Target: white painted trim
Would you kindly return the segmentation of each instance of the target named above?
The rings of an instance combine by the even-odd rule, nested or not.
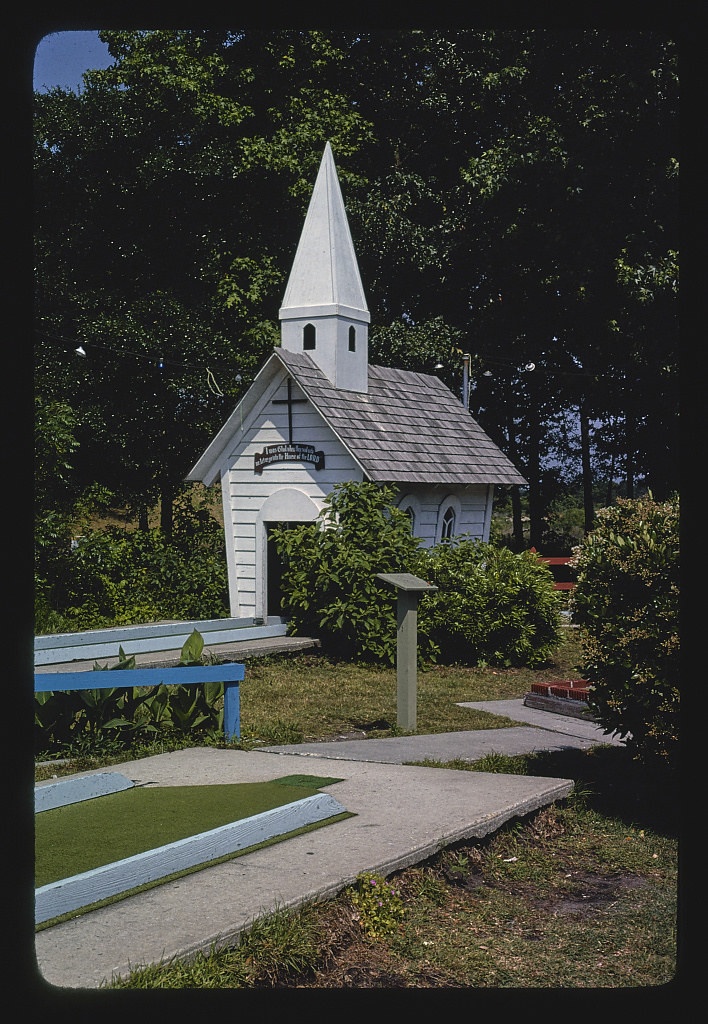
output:
[[[262,504],[257,514],[255,523],[256,537],[255,550],[256,616],[266,618],[268,604],[267,585],[267,522],[311,522],[317,520],[324,503],[324,498],[318,501],[299,488],[292,486],[283,486],[269,495]]]
[[[456,531],[453,536],[457,534],[462,518],[462,506],[459,498],[456,494],[449,493],[443,499],[438,507],[436,529],[436,544],[442,543],[442,535],[443,517],[446,510],[451,505],[455,513],[456,521]]]
[[[207,487],[212,485],[219,475],[224,461],[228,459],[234,437],[243,434],[258,413],[259,402],[275,375],[286,371],[282,360],[275,358],[277,350],[274,350],[254,379],[248,390],[212,441],[186,476],[186,481],[202,481]]]
[[[35,922],[40,923],[183,870],[198,866],[269,840],[277,836],[346,812],[346,808],[328,794],[316,794],[300,800],[145,852],[35,889]]]
[[[221,475],[222,504],[225,538],[230,615],[236,617],[240,614],[238,575],[236,557],[236,542],[234,518],[234,512],[231,506],[231,498],[230,469],[229,462],[225,461],[222,466]]]
[[[34,795],[35,813],[56,808],[133,788],[135,783],[118,772],[101,772],[91,775],[35,785]]]

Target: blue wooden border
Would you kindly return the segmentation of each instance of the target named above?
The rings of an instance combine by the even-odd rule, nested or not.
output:
[[[34,673],[34,692],[46,692],[97,689],[130,688],[135,686],[188,685],[214,681],[224,683],[224,731],[227,741],[240,737],[240,693],[239,684],[245,677],[245,668],[244,664],[226,663],[222,665],[204,666],[185,666],[170,668],[156,668],[109,670],[99,673],[93,671]]]
[[[75,778],[64,779],[57,782],[36,784],[34,793],[35,801],[35,813],[37,813],[123,791],[134,787],[135,783],[120,773],[114,772],[102,772]]]
[[[286,833],[346,812],[346,808],[329,794],[319,793],[302,799],[133,856],[35,889],[35,922],[40,923],[182,870],[198,866],[269,840]]]

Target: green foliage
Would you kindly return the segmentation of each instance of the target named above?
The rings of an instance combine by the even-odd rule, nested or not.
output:
[[[78,417],[74,486],[100,481],[137,506],[167,493],[205,446],[278,339],[277,310],[325,141],[333,145],[372,315],[371,347],[376,362],[428,370],[439,362],[449,383],[465,337],[480,360],[488,357],[493,377],[475,376],[474,413],[493,439],[504,443],[535,494],[556,415],[566,422],[582,401],[601,428],[590,440],[595,451],[612,430],[612,454],[662,495],[676,485],[678,384],[678,46],[666,33],[642,30],[436,29],[421,31],[245,30],[114,31],[102,33],[116,64],[87,75],[80,95],[59,89],[35,94],[34,165],[37,286],[37,385],[43,396],[68,402]],[[546,499],[530,503],[534,544],[542,550],[539,532]],[[571,433],[561,439],[564,455],[578,467],[577,441]],[[88,348],[88,360],[73,355],[78,340]],[[533,376],[518,371],[529,360],[538,368]],[[224,397],[208,383],[211,366]]]
[[[549,569],[532,552],[512,553],[509,549],[462,537],[445,542],[428,552],[422,552],[419,573],[439,588],[436,592],[424,595],[420,605],[422,621],[430,620],[430,636],[440,651],[439,658],[446,661],[480,665],[487,664],[536,666],[545,662],[561,643],[559,601]]]
[[[395,368],[402,367],[419,372],[437,375],[453,389],[459,384],[459,375],[463,351],[464,337],[461,331],[447,324],[442,317],[436,317],[421,323],[410,324],[402,320],[395,321],[387,326],[372,326],[369,342],[369,359],[371,363]]]
[[[173,534],[169,540],[160,529],[130,532],[118,527],[88,531],[55,567],[57,574],[48,590],[44,608],[38,607],[35,629],[38,633],[98,628],[109,625],[139,623],[161,619],[196,619],[216,618],[228,615],[228,592],[223,531],[204,503],[195,507],[185,494],[176,504]],[[47,609],[50,599],[54,609]]]
[[[201,665],[203,662],[203,653],[204,643],[202,635],[198,630],[194,629],[182,647],[180,657],[180,664],[185,666],[194,665]]]
[[[399,891],[383,877],[375,873],[365,872],[358,876],[356,887],[348,889],[347,894],[357,913],[360,926],[370,938],[377,939],[388,936],[397,930],[404,915],[404,905]]]
[[[94,662],[93,671],[119,670],[131,669],[135,668],[135,655],[126,656],[122,646],[119,646],[119,653],[118,660],[115,664],[110,666],[106,664],[102,666],[96,661]]]
[[[582,628],[583,674],[593,685],[589,701],[603,727],[624,737],[638,760],[674,763],[678,754],[679,734],[680,649],[679,626],[680,573],[678,496],[659,504],[649,495],[639,499],[618,499],[616,505],[598,511],[596,527],[576,550],[574,558],[578,581],[570,602],[572,620]]]
[[[157,685],[150,687],[110,687],[76,691],[39,692],[35,694],[35,752],[85,754],[101,751],[125,749],[160,735],[181,737],[223,730],[223,683],[213,682],[195,685]],[[202,664],[203,637],[195,629],[181,648],[180,665]],[[135,656],[127,656],[120,646],[118,662],[110,666],[94,662],[93,671],[110,671],[135,668]]]
[[[290,529],[280,528],[272,532],[284,565],[282,588],[292,630],[299,633],[317,635],[327,653],[342,659],[356,659],[394,662],[396,650],[396,597],[394,591],[376,578],[377,573],[408,571],[420,542],[412,536],[409,517],[394,504],[394,490],[368,482],[356,483],[349,482],[336,486],[328,497],[317,521]]]
[[[438,585],[438,592],[422,596],[418,611],[419,658],[424,662],[439,657],[450,662],[536,665],[543,663],[560,644],[560,605],[549,570],[531,553],[518,554],[462,537],[429,550],[420,550],[418,539],[411,536],[409,519],[394,503],[394,490],[365,482],[341,484],[330,494],[318,522],[274,531],[275,541],[284,560],[283,590],[292,630],[319,636],[326,653],[339,658],[384,661],[393,664],[396,656],[396,592],[376,579],[377,572],[410,572]]]

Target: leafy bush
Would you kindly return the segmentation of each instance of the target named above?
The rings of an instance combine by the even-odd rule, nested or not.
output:
[[[395,590],[375,578],[380,572],[410,572],[438,585],[438,593],[422,596],[418,611],[418,641],[420,661],[432,660],[440,650],[447,661],[534,665],[545,661],[560,642],[559,601],[550,571],[531,553],[518,554],[473,540],[459,539],[427,551],[420,549],[420,541],[412,536],[408,516],[394,504],[395,491],[366,482],[341,484],[330,494],[318,522],[274,530],[275,541],[285,565],[282,584],[291,630],[318,636],[327,653],[336,657],[395,662],[397,641]]]
[[[549,569],[530,551],[515,554],[508,549],[461,536],[447,541],[427,552],[421,552],[417,573],[437,586],[438,590],[423,597],[420,607],[423,626],[429,620],[430,637],[439,649],[441,659],[471,664],[536,665],[545,662],[561,642],[560,603]]]
[[[347,894],[355,909],[359,923],[363,931],[372,939],[377,939],[391,934],[396,931],[404,915],[404,905],[399,891],[382,876],[371,872],[367,872],[357,876],[357,886],[349,889]]]
[[[394,590],[375,578],[377,573],[408,571],[420,542],[412,536],[409,517],[394,504],[395,491],[369,482],[357,483],[348,482],[335,487],[328,497],[318,520],[289,529],[274,529],[273,535],[278,551],[284,562],[282,590],[291,629],[295,632],[316,635],[327,653],[340,658],[394,662],[396,650],[396,595]]]
[[[118,527],[89,531],[78,540],[63,562],[60,577],[41,591],[42,602],[37,607],[36,632],[85,629],[166,619],[216,618],[228,615],[228,588],[223,530],[204,505],[194,508],[186,497],[176,503],[173,535],[169,539],[158,529],[130,532]]]
[[[618,499],[617,504],[597,512],[597,526],[575,550],[573,561],[578,579],[570,604],[572,620],[582,627],[583,674],[592,684],[590,703],[604,728],[627,738],[635,757],[646,762],[673,763],[678,751],[679,705],[679,498],[657,504],[650,495],[639,499]]]
[[[95,752],[122,751],[136,743],[167,735],[180,737],[223,732],[223,682],[215,682],[193,685],[121,687],[118,674],[115,678],[116,685],[84,690],[39,692],[35,694],[35,753],[91,754]],[[195,629],[183,646],[179,663],[186,666],[202,663],[203,638]],[[94,663],[94,671],[118,671],[135,667],[135,657],[125,655],[121,646],[118,662],[110,667]]]

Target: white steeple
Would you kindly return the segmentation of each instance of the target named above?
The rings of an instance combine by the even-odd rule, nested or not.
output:
[[[329,141],[325,148],[280,312],[282,348],[295,352],[307,352],[336,387],[361,392],[367,392],[368,356],[368,324],[370,320],[331,148]]]

